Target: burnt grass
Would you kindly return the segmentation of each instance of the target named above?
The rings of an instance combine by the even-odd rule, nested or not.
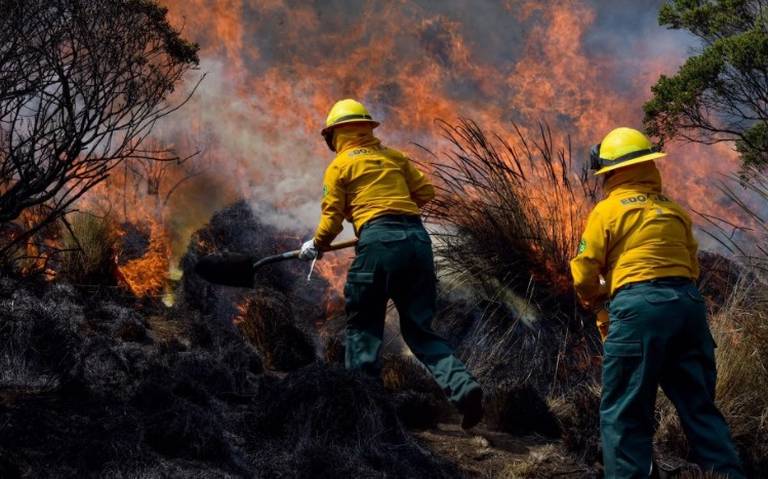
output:
[[[110,285],[83,286],[0,274],[0,478],[112,477],[116,478],[445,477],[464,477],[458,457],[436,455],[414,439],[408,430],[424,430],[459,419],[423,366],[401,354],[384,355],[380,378],[373,379],[343,369],[343,317],[332,318],[317,329],[326,312],[321,306],[328,286],[318,277],[307,288],[305,263],[272,264],[254,279],[254,289],[229,288],[205,282],[194,273],[194,265],[204,254],[244,253],[259,257],[296,247],[298,237],[261,224],[247,204],[239,202],[215,214],[207,226],[194,234],[181,265],[185,275],[176,293],[176,304],[169,309],[156,299],[138,299]],[[541,347],[550,336],[547,331],[532,332],[514,320],[513,313],[500,308],[482,321],[478,319],[489,306],[468,304],[443,296],[435,325],[467,360],[490,339],[505,338],[496,352],[476,364],[476,374],[485,388],[486,429],[516,435],[558,439],[575,460],[590,466],[599,461],[599,393],[588,373],[569,374],[569,392],[551,406],[545,401],[552,378],[550,363],[559,354]],[[711,280],[712,288],[728,280],[729,269]],[[564,357],[578,357],[579,344],[558,353]]]
[[[320,361],[316,338],[310,334],[323,286],[297,297],[299,275],[284,266],[258,280],[258,290],[240,290],[206,284],[187,270],[202,253],[224,250],[271,254],[285,246],[274,231],[259,224],[242,202],[214,216],[207,228],[197,233],[182,264],[187,271],[175,306],[169,309],[156,300],[139,300],[111,287],[76,287],[60,280],[52,282],[0,275],[0,478],[59,478],[82,477],[138,478],[341,477],[461,477],[456,467],[426,451],[410,436],[398,414],[398,404],[380,382]],[[241,303],[247,302],[248,329],[232,324]]]
[[[234,327],[182,305],[166,311],[146,305],[138,312],[132,298],[80,291],[66,284],[50,284],[2,278],[0,282],[0,352],[3,364],[0,403],[0,477],[302,477],[387,476],[456,477],[454,468],[426,454],[407,434],[386,391],[378,382],[317,362],[279,376],[265,370],[259,354]],[[159,322],[173,330],[171,335],[153,329]]]

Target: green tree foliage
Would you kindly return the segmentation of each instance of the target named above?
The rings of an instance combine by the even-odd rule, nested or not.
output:
[[[653,98],[645,104],[645,126],[651,134],[666,140],[676,137],[706,144],[733,142],[745,166],[768,166],[768,0],[671,0],[660,9],[659,23],[670,28],[687,30],[702,40],[703,48],[698,55],[689,58],[674,76],[663,75],[652,88]]]

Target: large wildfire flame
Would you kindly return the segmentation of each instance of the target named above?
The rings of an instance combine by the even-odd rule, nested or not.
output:
[[[164,0],[172,21],[201,46],[201,69],[207,75],[193,100],[173,120],[156,128],[161,142],[203,151],[199,159],[209,164],[206,170],[168,203],[163,222],[176,261],[192,230],[206,221],[212,211],[237,197],[247,197],[256,205],[271,205],[264,218],[280,226],[309,234],[318,219],[322,172],[332,156],[318,135],[326,113],[335,100],[350,96],[364,101],[383,125],[376,131],[387,144],[407,150],[412,141],[440,150],[435,119],[471,118],[485,128],[502,133],[510,131],[510,121],[533,128],[542,119],[563,136],[570,134],[575,156],[585,157],[589,146],[617,125],[641,126],[642,104],[660,73],[673,73],[694,43],[684,34],[664,30],[656,25],[656,9],[643,2],[587,0],[468,2],[446,1],[355,1],[304,2],[295,0]],[[673,144],[669,159],[662,163],[668,191],[684,203],[718,216],[729,216],[723,197],[712,193],[713,177],[733,170],[737,160],[727,146],[707,148]],[[347,255],[333,265],[334,255],[328,255],[319,271],[336,285],[341,285]],[[186,90],[198,80],[191,77]]]

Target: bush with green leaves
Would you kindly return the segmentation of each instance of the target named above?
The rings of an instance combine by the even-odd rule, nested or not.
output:
[[[662,75],[652,88],[653,96],[645,105],[645,126],[651,134],[667,140],[677,137],[696,142],[707,144],[733,141],[744,165],[768,166],[768,3],[762,0],[673,0],[665,4],[660,10],[659,23],[672,29],[687,30],[700,39],[703,47],[698,54],[688,59],[674,76]]]

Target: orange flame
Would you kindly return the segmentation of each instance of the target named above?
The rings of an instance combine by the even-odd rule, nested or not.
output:
[[[128,261],[124,264],[117,267],[118,278],[121,284],[128,288],[136,297],[144,297],[150,295],[156,295],[162,292],[166,285],[168,277],[170,253],[170,246],[167,235],[159,223],[151,223],[150,239],[147,251],[142,257]]]
[[[317,221],[323,171],[331,158],[318,134],[329,106],[340,97],[356,97],[364,100],[383,125],[376,131],[395,148],[416,141],[438,151],[443,145],[433,124],[436,117],[451,121],[460,116],[472,118],[485,128],[502,133],[510,131],[510,120],[535,128],[535,120],[547,120],[554,130],[571,134],[575,155],[581,156],[609,130],[618,125],[640,126],[642,113],[641,106],[658,74],[672,72],[684,59],[686,47],[645,52],[641,46],[628,53],[629,59],[589,51],[588,38],[600,19],[592,2],[580,0],[480,2],[467,2],[464,13],[435,1],[432,11],[422,2],[348,2],[349,10],[329,11],[315,2],[289,2],[285,0],[164,0],[173,22],[183,30],[184,35],[201,44],[202,69],[209,74],[195,96],[173,123],[159,124],[155,134],[178,146],[195,147],[204,142],[205,157],[211,162],[202,185],[193,186],[183,201],[169,203],[160,214],[153,197],[131,198],[130,205],[165,229],[152,236],[150,267],[160,277],[161,263],[167,267],[168,242],[175,258],[181,254],[191,232],[230,199],[242,197],[278,208],[294,229],[311,229]],[[660,162],[671,196],[701,211],[728,218],[734,214],[711,189],[717,173],[734,169],[736,155],[725,146],[710,148],[673,145],[668,160]],[[349,258],[328,256],[318,263],[318,272],[328,280],[338,298]],[[158,279],[148,279],[137,265],[133,281],[147,281],[155,289]],[[113,205],[124,203],[115,191],[122,186],[112,183]],[[654,35],[646,35],[644,46],[655,41]],[[499,29],[496,36],[482,29]],[[179,88],[180,96],[190,90]]]
[[[352,255],[339,252],[325,254],[316,264],[315,269],[318,274],[329,283],[329,287],[325,294],[323,301],[326,313],[324,318],[329,318],[338,313],[344,311],[344,303],[343,290],[346,279],[346,274],[352,259]]]

